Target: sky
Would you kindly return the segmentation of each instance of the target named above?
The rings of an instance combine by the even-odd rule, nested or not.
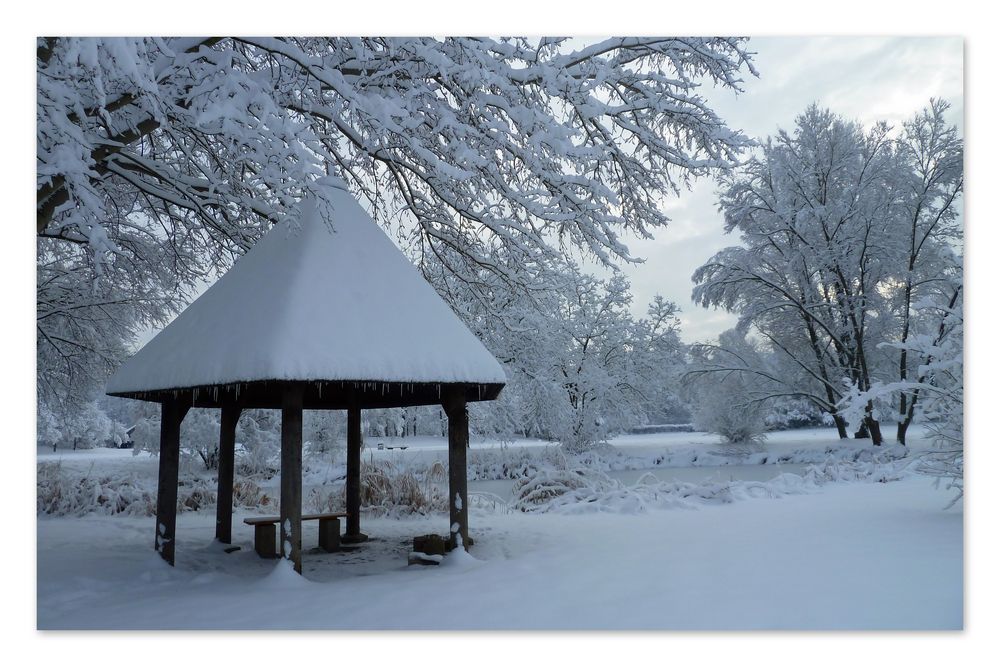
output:
[[[775,134],[778,128],[790,128],[798,114],[813,102],[866,125],[882,119],[897,127],[927,103],[931,97],[943,98],[952,104],[950,120],[963,129],[963,39],[954,37],[789,37],[752,37],[749,43],[760,78],[746,77],[742,95],[713,88],[701,91],[729,126],[757,139]],[[681,309],[681,338],[687,342],[710,340],[735,323],[734,315],[697,306],[690,300],[693,271],[720,249],[738,244],[738,238],[724,234],[722,215],[715,206],[716,186],[709,180],[701,180],[691,190],[663,204],[673,223],[648,240],[633,237],[625,239],[633,255],[647,260],[642,264],[621,267],[632,283],[633,313],[641,317],[656,293],[678,304]]]

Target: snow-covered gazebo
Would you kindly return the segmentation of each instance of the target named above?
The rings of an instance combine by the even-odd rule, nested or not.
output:
[[[467,401],[495,400],[506,381],[501,365],[459,319],[339,181],[327,178],[318,188],[323,196],[302,202],[300,219],[276,226],[214,284],[119,369],[106,386],[109,395],[161,403],[162,409],[155,547],[162,557],[173,565],[181,421],[191,406],[222,409],[216,538],[225,543],[231,542],[235,431],[242,409],[282,409],[281,446],[280,545],[301,573],[301,470],[303,409],[348,411],[347,518],[345,541],[363,541],[359,520],[360,492],[361,414],[362,409],[441,404],[448,418],[450,525],[452,543],[468,544],[466,449],[468,445]]]

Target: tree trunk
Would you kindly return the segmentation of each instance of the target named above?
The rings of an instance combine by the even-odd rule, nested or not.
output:
[[[880,423],[871,416],[867,416],[865,420],[867,423],[867,429],[870,434],[874,446],[880,446],[883,444],[883,440],[880,427]]]
[[[833,419],[838,432],[839,439],[848,439],[849,436],[846,423],[843,417],[838,414],[834,414]]]
[[[906,435],[908,428],[909,424],[909,420],[904,420],[897,424],[897,432],[896,439],[899,444],[904,445],[906,444]]]

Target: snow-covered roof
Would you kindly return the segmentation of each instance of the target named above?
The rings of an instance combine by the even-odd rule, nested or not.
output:
[[[345,380],[429,383],[506,383],[501,365],[461,321],[340,182],[326,179],[323,198],[304,201],[299,220],[275,226],[224,275],[119,369],[106,386],[109,393],[147,392],[263,380]]]

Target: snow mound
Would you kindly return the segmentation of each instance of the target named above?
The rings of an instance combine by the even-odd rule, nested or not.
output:
[[[277,563],[270,573],[261,579],[258,585],[260,589],[272,591],[285,591],[300,590],[315,585],[305,577],[295,572],[293,562],[285,558],[280,558]]]
[[[444,556],[440,563],[441,567],[457,570],[464,570],[473,569],[482,565],[485,562],[473,557],[460,543],[457,548],[453,549]]]

